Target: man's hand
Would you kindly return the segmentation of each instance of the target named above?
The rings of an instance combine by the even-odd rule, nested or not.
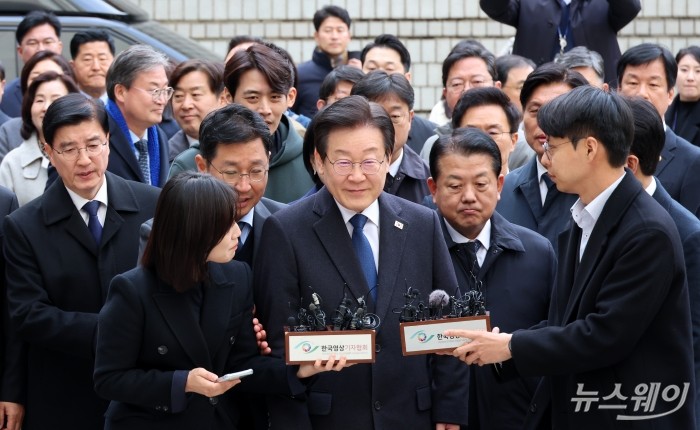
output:
[[[437,423],[436,426],[436,430],[459,430],[460,426],[456,424],[442,423]]]
[[[7,402],[0,402],[0,428],[11,430],[20,430],[24,415],[24,408],[22,404]]]
[[[500,363],[506,361],[512,357],[508,347],[512,334],[504,333],[499,333],[496,327],[493,332],[466,330],[448,330],[443,333],[447,336],[456,336],[470,339],[471,340],[453,351],[452,355],[470,365],[475,364],[482,366],[486,364]]]
[[[297,375],[298,378],[307,378],[316,374],[329,371],[339,371],[344,368],[352,366],[354,364],[346,364],[346,357],[342,356],[336,363],[335,355],[331,355],[324,365],[321,359],[316,360],[314,364],[308,364],[310,363],[300,365]]]
[[[259,351],[261,355],[268,355],[271,353],[271,349],[268,344],[266,340],[266,332],[263,326],[257,318],[253,318],[252,323],[253,321],[253,328],[256,334],[256,338]]]

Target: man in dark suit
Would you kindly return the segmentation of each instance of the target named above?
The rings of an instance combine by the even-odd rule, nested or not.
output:
[[[194,157],[198,171],[208,173],[228,183],[238,194],[238,212],[236,218],[242,233],[239,239],[239,247],[234,259],[248,263],[253,268],[254,258],[258,253],[261,236],[264,222],[270,215],[287,205],[263,197],[266,187],[272,137],[264,120],[254,112],[238,104],[231,104],[210,113],[200,125],[199,153]],[[141,250],[144,246],[151,231],[152,219],[141,227]]]
[[[695,404],[696,428],[700,428],[700,394],[697,383],[700,379],[700,220],[679,203],[672,199],[663,187],[658,179],[653,176],[664,145],[664,131],[662,119],[652,104],[640,98],[635,98],[627,100],[633,113],[635,126],[634,139],[627,162],[628,167],[646,190],[669,214],[675,223],[682,241],[688,286],[693,337],[696,389]]]
[[[147,45],[133,45],[119,54],[110,67],[107,76],[107,88],[108,100],[106,106],[109,122],[109,130],[110,152],[108,170],[123,178],[161,187],[167,179],[169,166],[168,136],[157,126],[162,120],[163,112],[173,93],[173,88],[168,86],[168,78],[165,71],[169,65],[166,56]]]
[[[677,65],[672,54],[668,49],[656,44],[645,43],[630,48],[621,56],[618,66],[619,89],[622,94],[630,97],[639,96],[649,100],[656,108],[662,119],[674,97],[674,87],[677,75]],[[700,149],[674,133],[670,127],[666,127],[665,144],[655,174],[664,187],[672,197],[697,216],[700,216],[700,174]]]
[[[5,260],[3,255],[0,259],[0,310],[1,316],[0,325],[0,428],[6,428],[10,430],[20,430],[24,413],[24,408],[20,399],[13,395],[13,391],[16,384],[22,384],[21,379],[17,380],[18,375],[10,374],[6,369],[12,369],[14,365],[9,363],[5,351],[5,345],[16,341],[10,339],[17,336],[14,330],[10,330],[6,303],[5,301],[6,293]],[[8,189],[0,186],[0,216],[3,220],[0,225],[4,224],[4,218],[19,207],[16,196]],[[0,247],[4,240],[3,229],[0,227]]]
[[[17,53],[24,65],[36,53],[43,50],[48,50],[60,55],[63,48],[60,38],[61,32],[61,23],[53,13],[44,11],[32,11],[26,15],[17,27],[15,34],[17,45]],[[0,104],[0,109],[10,117],[20,117],[23,95],[19,76],[8,83],[5,89],[5,93]]]
[[[272,429],[288,428],[291,422],[297,429],[397,429],[455,428],[466,423],[466,369],[456,367],[452,357],[402,356],[397,308],[402,308],[407,287],[416,288],[425,299],[434,287],[455,294],[456,282],[435,212],[382,191],[394,141],[394,128],[384,109],[360,96],[348,96],[319,112],[308,131],[315,140],[315,167],[326,185],[319,192],[269,217],[265,224],[254,272],[255,301],[267,332],[273,356],[284,356],[284,327],[289,316],[308,303],[313,292],[321,296],[325,315],[331,315],[344,296],[352,300],[364,297],[369,311],[379,316],[381,323],[376,335],[376,361],[373,365],[359,364],[342,371],[322,375],[309,384],[306,398],[267,397]]]
[[[508,332],[529,327],[546,319],[556,268],[556,260],[553,248],[548,240],[535,232],[507,221],[494,210],[502,188],[501,157],[498,147],[488,134],[478,129],[457,129],[452,136],[442,136],[431,149],[431,177],[428,181],[433,200],[438,208],[444,238],[449,250],[461,293],[476,288],[483,292],[486,310],[490,313],[491,324]],[[469,382],[469,429],[520,430],[540,378],[522,378],[500,384],[491,368],[471,366]],[[526,272],[528,276],[512,276]],[[476,88],[466,94],[481,90]]]
[[[410,53],[403,43],[395,36],[390,34],[383,34],[378,36],[364,47],[361,53],[360,58],[363,72],[369,73],[375,70],[382,70],[389,74],[395,73],[404,75],[409,82],[411,81],[411,70],[410,72],[411,60]],[[419,155],[426,140],[435,134],[435,130],[438,125],[415,114],[410,121],[410,128],[406,145]]]
[[[42,196],[11,214],[5,222],[5,254],[7,262],[7,300],[13,329],[17,331],[21,342],[8,348],[8,356],[25,356],[19,368],[4,370],[24,376],[14,388],[21,395],[26,414],[23,430],[43,429],[59,425],[66,428],[93,430],[104,426],[103,415],[108,404],[94,393],[92,378],[97,317],[106,297],[109,283],[114,276],[137,266],[138,228],[147,219],[153,216],[159,189],[125,180],[106,171],[109,155],[107,116],[102,107],[80,94],[71,94],[55,101],[44,117],[43,126],[47,153],[60,178],[51,185]]]
[[[557,96],[567,92],[574,88],[587,84],[586,80],[577,72],[568,70],[564,65],[549,63],[539,67],[528,76],[521,91],[521,102],[524,107],[523,120],[523,128],[527,144],[538,154],[524,165],[508,174],[505,179],[501,198],[495,210],[509,221],[535,231],[549,239],[556,251],[558,235],[567,228],[570,222],[569,211],[576,199],[575,195],[560,192],[554,185],[542,163],[544,152],[543,145],[548,137],[537,124],[537,116],[539,109]]]
[[[619,95],[585,85],[557,98],[540,109],[537,120],[549,138],[543,160],[558,189],[581,196],[571,209],[574,223],[560,238],[557,279],[547,322],[534,328],[513,333],[449,331],[445,334],[468,337],[472,340],[453,352],[469,364],[503,363],[499,370],[502,375],[546,376],[541,389],[550,397],[532,405],[531,412],[541,414],[543,408],[551,407],[552,428],[581,429],[689,429],[694,427],[694,379],[691,322],[686,274],[680,237],[671,217],[641,186],[631,173],[624,170],[634,134],[632,111]]]
[[[426,181],[430,173],[427,165],[416,152],[407,145],[409,133],[413,123],[414,113],[413,109],[414,99],[414,92],[408,80],[402,74],[388,74],[382,70],[371,72],[353,86],[351,94],[360,95],[371,101],[379,104],[386,110],[390,117],[395,131],[395,141],[385,182],[384,191],[413,202],[420,204],[429,193]]]
[[[635,18],[641,9],[641,0],[619,0],[615,1],[595,0],[480,0],[481,9],[492,19],[515,28],[516,32],[512,53],[529,58],[539,65],[553,60],[556,54],[562,51],[567,51],[575,46],[585,46],[601,54],[604,59],[606,79],[613,87],[616,83],[615,65],[620,57],[620,50],[616,34]]]

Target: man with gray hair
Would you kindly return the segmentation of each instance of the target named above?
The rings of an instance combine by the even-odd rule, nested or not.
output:
[[[166,72],[168,61],[165,55],[146,45],[133,45],[118,55],[108,71],[106,80],[108,99],[106,106],[109,122],[109,132],[110,150],[108,169],[111,172],[126,179],[137,181],[156,186],[161,186],[166,182],[169,165],[167,135],[156,125],[162,121],[163,112],[174,91],[169,87]]]
[[[600,88],[606,91],[609,89],[609,85],[605,82],[604,67],[604,61],[602,57],[598,52],[590,50],[584,46],[577,46],[562,54],[558,54],[553,62],[563,64],[567,69],[576,71],[583,75],[588,81],[590,85]]]

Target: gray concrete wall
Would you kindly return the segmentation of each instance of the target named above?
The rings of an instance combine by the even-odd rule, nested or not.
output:
[[[395,34],[407,45],[412,57],[413,84],[416,92],[416,111],[428,112],[441,96],[441,62],[455,43],[460,39],[476,38],[496,54],[503,50],[509,38],[514,35],[514,29],[491,20],[480,10],[477,0],[239,0],[132,0],[158,21],[184,36],[189,37],[224,57],[229,37],[247,34],[263,37],[286,48],[298,63],[309,60],[314,47],[312,18],[315,11],[327,4],[335,4],[347,9],[353,20],[351,50],[358,50],[377,35],[383,33]],[[619,39],[622,50],[646,41],[664,44],[675,53],[682,47],[692,44],[700,44],[700,0],[642,0],[643,9],[638,18],[620,32]]]

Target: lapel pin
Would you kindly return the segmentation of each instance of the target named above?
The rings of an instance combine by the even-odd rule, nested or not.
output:
[[[395,221],[394,226],[398,228],[399,229],[403,229],[404,225],[404,224],[398,221]]]

